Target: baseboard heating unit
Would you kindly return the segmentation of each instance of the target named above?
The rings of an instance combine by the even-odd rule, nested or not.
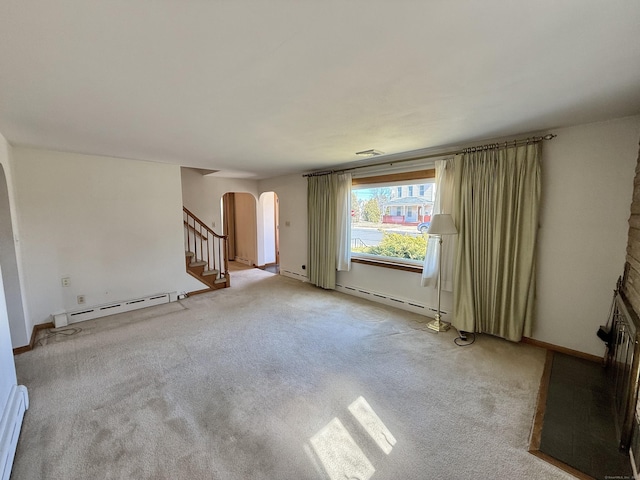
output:
[[[308,282],[308,278],[306,274],[305,275],[287,270],[283,270],[281,269],[280,271],[281,275],[300,280],[304,282]]]
[[[6,406],[0,419],[0,480],[9,480],[16,450],[19,436],[25,411],[28,409],[28,396],[27,389],[23,386],[17,386],[13,385]]]
[[[69,312],[64,312],[53,314],[54,325],[57,328],[66,326],[70,324],[130,311],[166,303],[177,300],[177,292],[171,293],[162,293],[125,301],[117,302],[93,307],[89,307]]]
[[[347,286],[336,284],[336,291],[355,296],[398,308],[430,317],[433,317],[437,311],[435,308],[405,298],[395,297],[379,292],[353,286]],[[449,314],[441,308],[440,312],[443,320],[448,321]]]

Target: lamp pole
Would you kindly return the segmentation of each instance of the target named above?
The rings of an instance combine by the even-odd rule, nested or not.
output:
[[[441,321],[441,286],[442,264],[441,252],[442,248],[443,240],[442,235],[438,235],[439,240],[438,245],[438,267],[437,290],[437,312],[434,320],[428,324],[428,328],[429,328],[438,332],[447,331],[450,327],[450,325]]]
[[[441,284],[442,274],[442,248],[444,235],[456,235],[457,231],[451,215],[447,214],[434,214],[429,227],[428,234],[438,238],[438,249],[437,253],[438,261],[437,294],[437,312],[434,320],[428,323],[428,328],[440,332],[448,330],[451,326],[447,323],[441,321],[441,292],[442,288]]]

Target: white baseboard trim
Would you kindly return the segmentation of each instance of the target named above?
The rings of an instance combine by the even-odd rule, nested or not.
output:
[[[0,420],[0,480],[9,480],[11,472],[23,419],[25,411],[28,409],[28,393],[26,387],[17,385],[12,387],[7,403],[2,412],[2,416]]]

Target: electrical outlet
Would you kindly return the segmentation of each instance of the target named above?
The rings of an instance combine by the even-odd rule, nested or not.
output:
[[[63,277],[61,280],[62,286],[65,287],[69,287],[70,285],[70,277]]]
[[[80,304],[84,304],[85,302],[85,296],[83,295],[78,295],[77,298],[77,303]]]

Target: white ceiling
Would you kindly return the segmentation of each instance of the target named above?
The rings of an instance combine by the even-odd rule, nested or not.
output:
[[[202,168],[237,172],[238,176],[260,178],[339,165],[357,160],[354,152],[373,148],[390,154],[578,124],[640,113],[640,0],[397,0],[298,0],[230,1],[160,0],[1,0],[0,5],[0,131],[12,144],[174,163]]]

